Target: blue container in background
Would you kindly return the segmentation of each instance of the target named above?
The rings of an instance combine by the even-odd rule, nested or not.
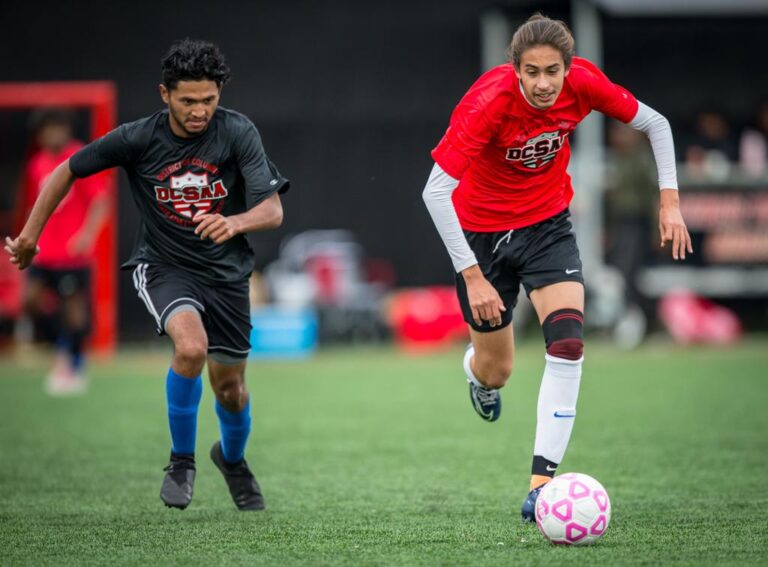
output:
[[[250,337],[251,347],[250,358],[300,358],[308,356],[315,351],[318,341],[318,322],[316,314],[310,309],[293,309],[270,306],[253,309],[251,313],[252,328]]]

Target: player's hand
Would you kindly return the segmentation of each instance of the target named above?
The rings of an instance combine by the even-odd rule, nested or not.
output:
[[[678,196],[676,190],[666,189],[661,191],[661,203],[659,217],[660,246],[664,248],[667,242],[671,242],[672,246],[672,257],[676,260],[685,260],[686,251],[691,254],[693,252],[691,239],[680,210]]]
[[[195,229],[195,234],[200,236],[201,239],[209,239],[218,245],[230,239],[238,233],[234,222],[230,217],[226,217],[219,214],[198,214],[193,220],[199,224]]]
[[[466,284],[468,298],[474,321],[478,325],[482,325],[482,321],[488,321],[491,327],[500,326],[502,314],[506,309],[500,296],[495,288],[489,283],[480,270],[479,265],[475,265],[462,271],[462,275]]]
[[[10,262],[17,265],[20,270],[26,269],[31,263],[35,255],[39,253],[40,249],[35,243],[19,237],[13,240],[6,236],[4,249],[10,256]]]

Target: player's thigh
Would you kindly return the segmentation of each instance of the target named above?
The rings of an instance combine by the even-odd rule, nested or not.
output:
[[[514,358],[514,337],[513,328],[511,324],[500,329],[489,332],[480,332],[470,327],[470,337],[475,353],[475,368],[482,368],[488,370],[495,370],[502,374],[511,374]]]
[[[584,287],[581,282],[567,281],[548,285],[531,291],[530,298],[541,324],[552,312],[562,309],[577,309],[583,313],[584,309]]]
[[[247,281],[219,285],[206,296],[206,327],[209,337],[208,358],[209,378],[216,398],[228,411],[239,411],[243,409],[249,398],[245,383],[245,369],[247,356],[250,352],[250,307]]]
[[[30,268],[26,278],[23,295],[23,304],[26,311],[33,315],[38,313],[41,309],[41,304],[47,286],[45,278],[41,275],[40,271],[33,268]]]
[[[201,288],[192,276],[182,270],[173,267],[151,264],[139,264],[135,269],[133,275],[134,286],[149,315],[154,319],[158,335],[170,334],[168,330],[168,324],[176,315],[186,313],[197,313],[199,320],[205,311],[204,298],[206,290]],[[199,330],[202,326],[200,322],[192,327]],[[191,316],[187,316],[182,320],[186,320]]]
[[[485,278],[494,288],[498,293],[506,309],[501,314],[501,326],[492,327],[488,321],[483,320],[479,326],[475,323],[468,295],[467,287],[461,272],[455,274],[456,291],[464,319],[472,331],[480,333],[497,331],[510,325],[512,321],[513,311],[516,306],[520,283],[519,276],[511,266],[507,257],[510,240],[513,235],[513,231],[504,231],[488,233],[480,233],[465,231],[465,235],[470,246],[477,259],[480,268]]]
[[[524,230],[527,245],[524,253],[520,257],[522,283],[534,307],[541,323],[554,310],[569,308],[584,311],[584,293],[582,267],[580,255],[568,212],[568,210]]]
[[[180,309],[173,313],[167,320],[165,324],[165,332],[171,339],[177,350],[183,349],[184,347],[195,348],[202,351],[202,357],[206,354],[208,345],[207,334],[199,312],[191,306],[185,309]]]

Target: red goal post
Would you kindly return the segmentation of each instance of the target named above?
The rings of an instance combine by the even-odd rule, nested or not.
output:
[[[114,83],[106,81],[76,81],[72,82],[28,82],[0,83],[0,110],[28,110],[43,107],[67,107],[90,111],[90,139],[96,139],[116,127],[116,88]],[[98,354],[108,354],[113,351],[116,343],[117,281],[116,241],[117,205],[116,195],[117,179],[116,171],[112,169],[99,174],[104,186],[108,207],[108,219],[97,239],[93,263],[93,331],[90,345]]]

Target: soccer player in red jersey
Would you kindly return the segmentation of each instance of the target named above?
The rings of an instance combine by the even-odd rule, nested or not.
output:
[[[660,189],[659,227],[662,247],[669,241],[675,261],[692,252],[691,240],[680,212],[672,134],[667,120],[622,87],[611,82],[592,62],[574,56],[574,39],[564,23],[535,14],[515,32],[508,53],[510,61],[485,73],[473,84],[453,112],[448,130],[432,153],[435,163],[422,196],[455,267],[457,292],[472,338],[463,361],[473,406],[482,419],[495,422],[501,411],[500,391],[512,372],[514,353],[512,313],[522,283],[538,315],[546,343],[545,367],[539,395],[530,491],[522,507],[522,520],[533,521],[537,493],[553,476],[565,453],[573,427],[582,368],[584,291],[581,260],[568,215],[573,191],[567,169],[570,155],[569,136],[579,122],[594,109],[648,134],[657,164]]]
[[[46,390],[53,395],[81,393],[85,389],[84,368],[84,344],[90,328],[90,303],[91,257],[96,237],[106,217],[107,210],[101,184],[96,177],[77,181],[50,219],[39,241],[40,251],[29,270],[25,291],[25,309],[35,320],[54,315],[50,325],[53,336],[46,337],[55,343],[56,349],[53,366],[46,383]],[[55,168],[85,145],[72,137],[71,114],[63,109],[51,108],[40,111],[33,119],[38,149],[27,162],[24,176],[23,207],[26,218],[46,181]],[[57,298],[55,313],[46,313],[46,292],[50,292]]]

